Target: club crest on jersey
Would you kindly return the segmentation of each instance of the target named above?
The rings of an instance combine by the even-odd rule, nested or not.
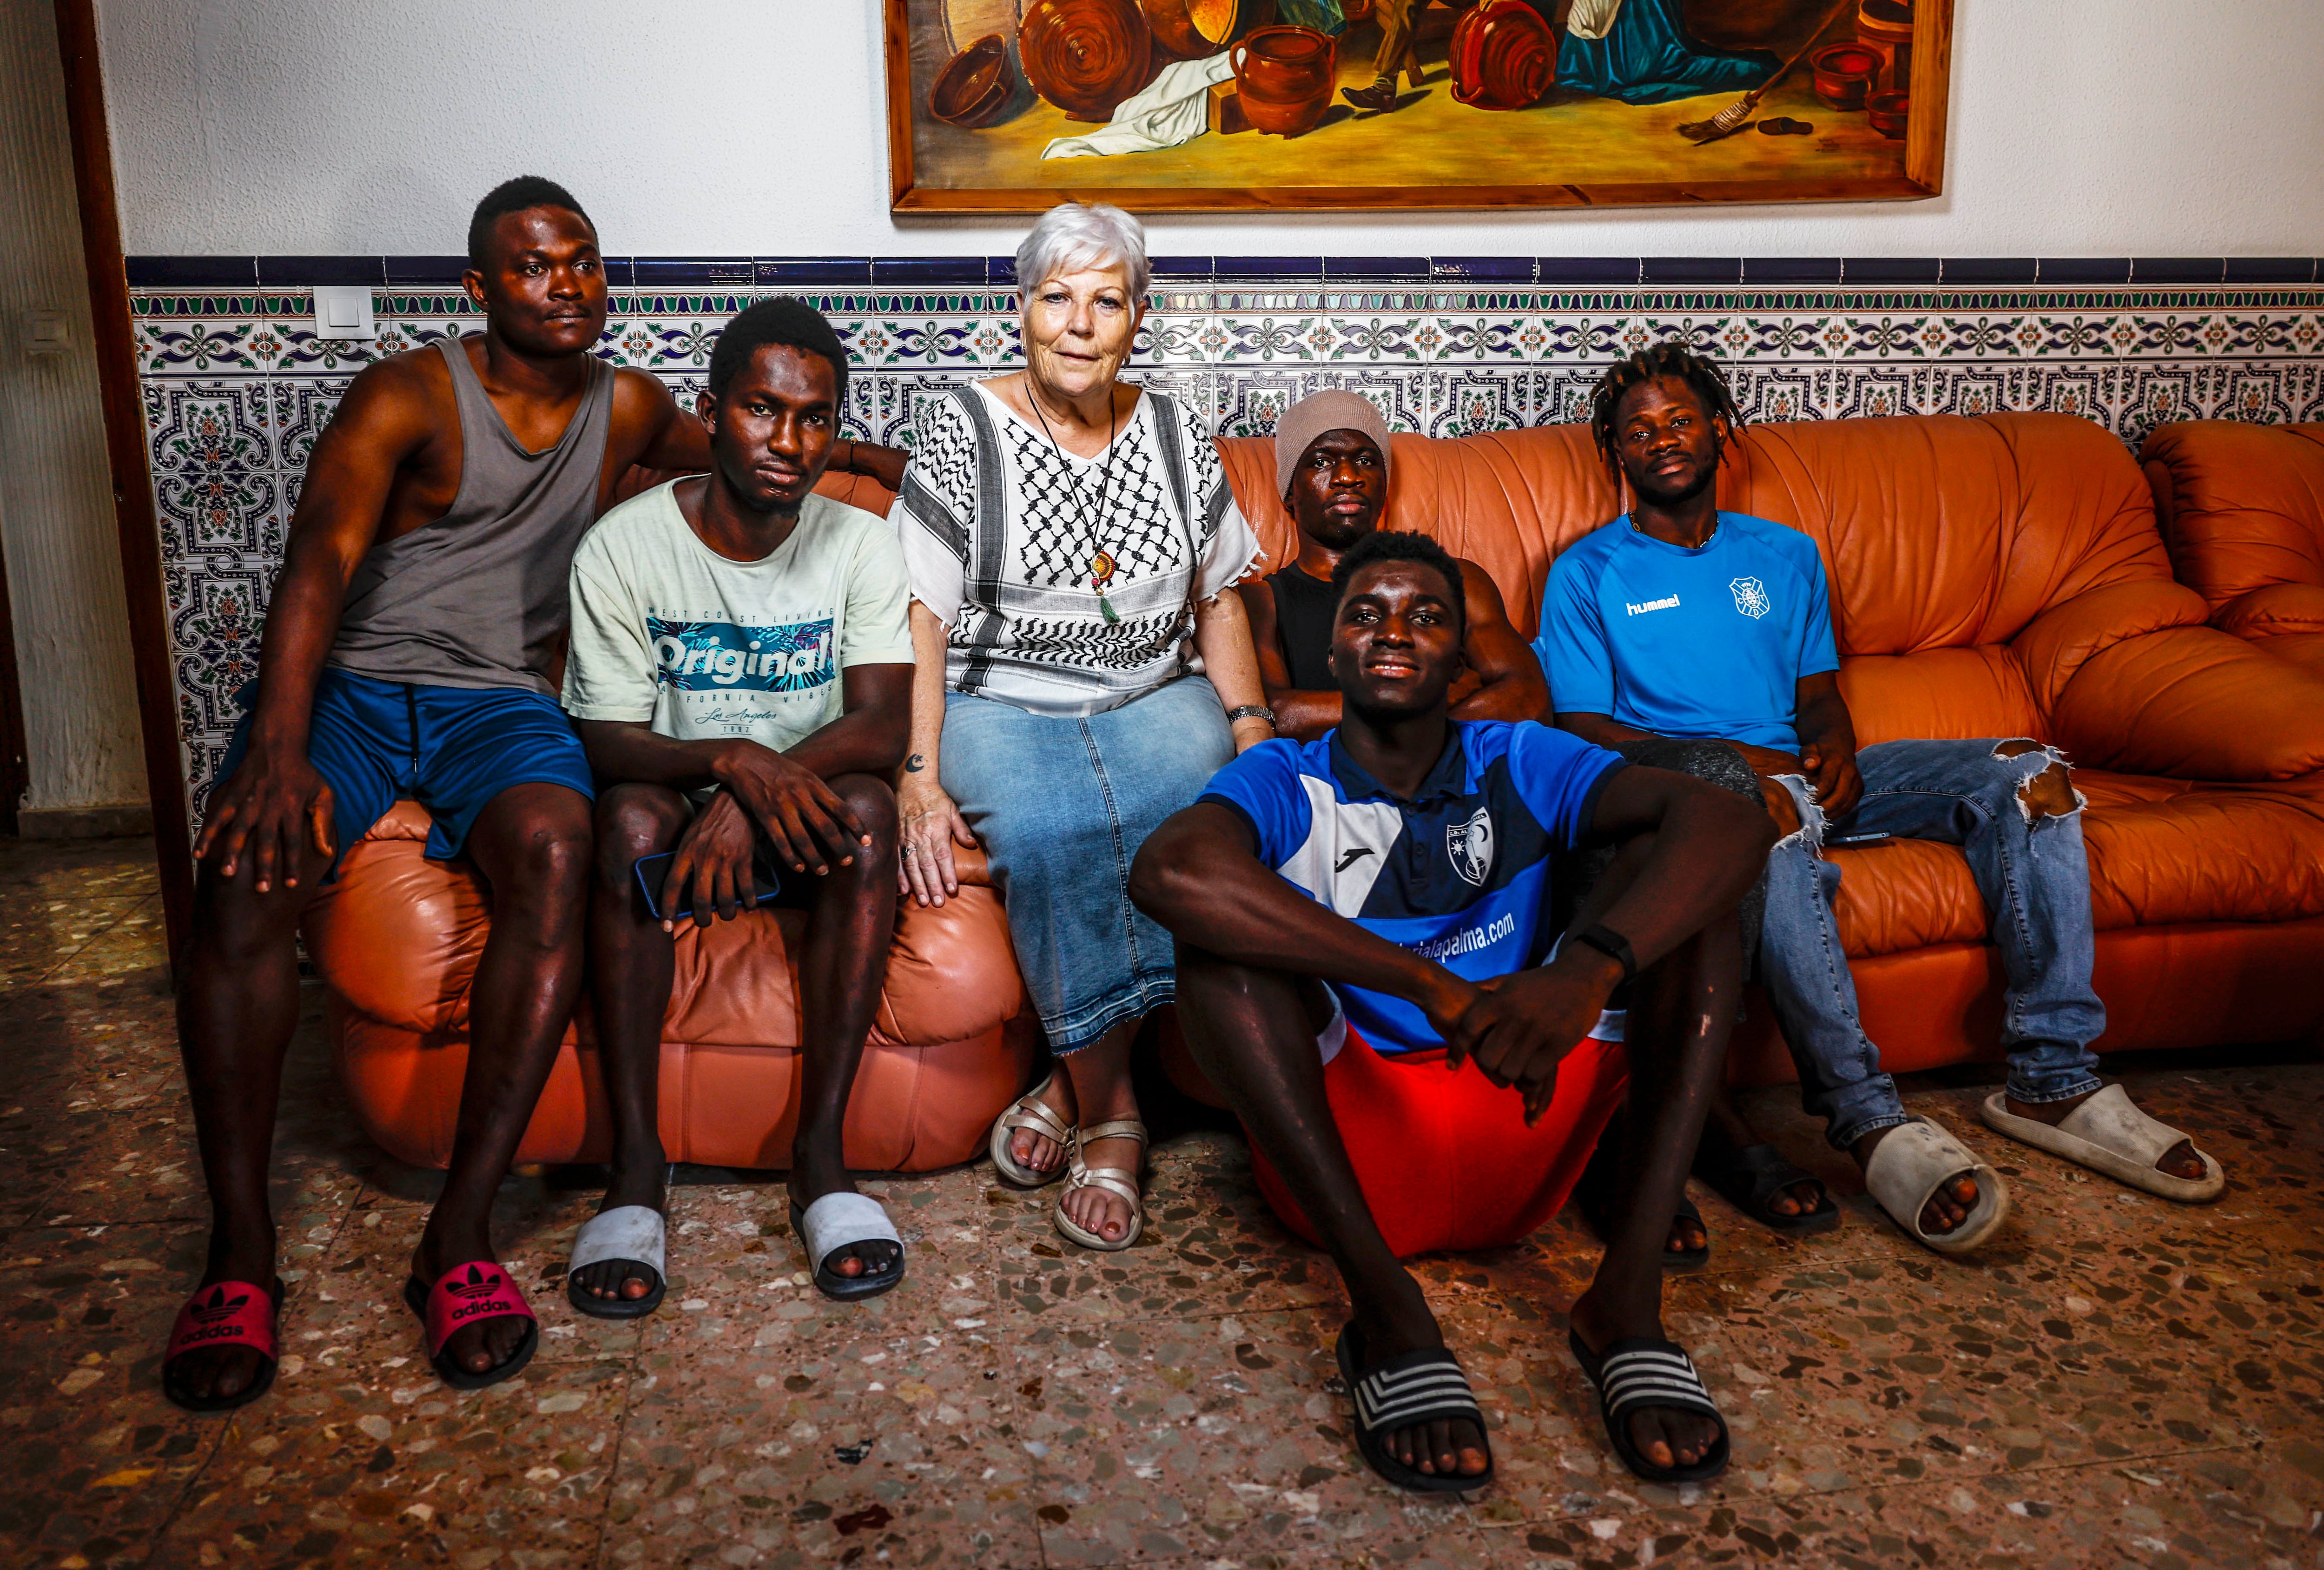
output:
[[[1494,829],[1489,809],[1480,806],[1464,821],[1447,825],[1446,835],[1448,855],[1455,871],[1469,883],[1481,888],[1491,872],[1496,850]]]
[[[1765,616],[1771,610],[1771,599],[1764,584],[1757,577],[1742,577],[1730,581],[1729,587],[1738,612],[1748,617],[1757,619]]]

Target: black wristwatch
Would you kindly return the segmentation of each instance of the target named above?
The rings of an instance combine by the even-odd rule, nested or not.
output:
[[[1277,718],[1270,707],[1262,704],[1239,706],[1226,712],[1230,725],[1244,718],[1257,718],[1265,720],[1272,731],[1278,728]]]
[[[1634,978],[1637,968],[1635,954],[1629,943],[1622,935],[1601,924],[1595,924],[1572,936],[1574,941],[1595,948],[1613,958],[1621,965],[1625,984]]]

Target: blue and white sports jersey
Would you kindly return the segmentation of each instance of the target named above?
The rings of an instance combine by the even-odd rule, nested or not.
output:
[[[1472,981],[1501,976],[1541,963],[1554,935],[1544,930],[1552,856],[1587,836],[1598,792],[1624,759],[1569,734],[1531,723],[1455,722],[1444,752],[1411,800],[1396,798],[1346,754],[1336,730],[1309,744],[1277,740],[1252,747],[1218,771],[1200,799],[1231,807],[1251,823],[1262,863],[1336,913]],[[1440,1048],[1443,1043],[1418,1009],[1403,1000],[1351,985],[1334,984],[1353,1028],[1383,1056]]]
[[[1732,740],[1796,753],[1796,684],[1801,678],[1838,670],[1824,571],[1814,541],[1803,532],[1750,515],[1721,512],[1711,540],[1692,550],[1655,539],[1631,527],[1627,514],[1583,537],[1554,561],[1534,649],[1547,678],[1554,711],[1606,714],[1623,725],[1663,735]]]

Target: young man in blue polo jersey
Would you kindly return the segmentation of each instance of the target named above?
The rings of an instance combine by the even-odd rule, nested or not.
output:
[[[1863,1165],[1873,1196],[1913,1236],[1941,1251],[1968,1249],[1989,1235],[2006,1212],[2001,1178],[1933,1123],[1908,1117],[1863,1028],[1832,909],[1841,873],[1821,852],[1831,838],[1893,836],[1960,844],[1988,909],[2008,981],[2003,1032],[2010,1064],[2007,1089],[1985,1103],[1982,1115],[1997,1130],[2170,1198],[2206,1199],[2223,1186],[2218,1166],[2179,1133],[2141,1113],[2119,1085],[2101,1089],[2089,1045],[2104,1030],[2104,1007],[2091,989],[2094,933],[2079,798],[2061,756],[2034,739],[1896,740],[1858,751],[1840,676],[1822,563],[1810,536],[1765,520],[1717,510],[1714,487],[1723,442],[1739,420],[1718,368],[1674,344],[1660,345],[1611,369],[1596,392],[1592,422],[1600,449],[1635,496],[1633,511],[1572,545],[1553,564],[1537,642],[1559,726],[1609,748],[1651,735],[1725,739],[1790,797],[1798,823],[1768,861],[1760,973],[1794,1057],[1807,1110],[1826,1119],[1829,1140]],[[1714,1115],[1704,1147],[1733,1141],[1748,1128],[1730,1113]]]
[[[1639,1476],[1668,1483],[1715,1476],[1727,1464],[1727,1431],[1683,1351],[1662,1337],[1659,1262],[1673,1207],[1723,1062],[1742,970],[1734,910],[1774,836],[1762,807],[1700,780],[1640,766],[1534,723],[1452,722],[1445,697],[1460,669],[1464,598],[1459,565],[1426,536],[1396,532],[1359,540],[1338,563],[1331,667],[1344,700],[1341,725],[1314,743],[1265,742],[1219,772],[1203,797],[1150,836],[1132,869],[1132,899],[1176,937],[1178,1002],[1190,1048],[1250,1130],[1262,1188],[1287,1223],[1332,1251],[1354,1309],[1338,1346],[1365,1461],[1399,1487],[1460,1492],[1489,1481],[1491,1459],[1471,1390],[1399,1255],[1513,1242],[1554,1214],[1630,1082],[1618,1218],[1596,1279],[1571,1310],[1571,1348],[1599,1390],[1609,1439]],[[1622,845],[1565,943],[1548,919],[1553,854],[1598,838]],[[1627,1048],[1609,1045],[1609,1004],[1629,984]]]

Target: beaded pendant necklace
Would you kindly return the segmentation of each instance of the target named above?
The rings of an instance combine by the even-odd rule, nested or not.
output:
[[[1065,469],[1075,503],[1076,517],[1093,543],[1101,538],[1098,526],[1106,520],[1105,503],[1110,485],[1118,418],[1112,408],[1111,392],[1109,389],[1109,432],[1097,500],[1096,521],[1092,522],[1081,486],[1062,445],[1055,436],[1028,383],[1027,399]],[[1107,590],[1117,570],[1116,558],[1109,549],[1099,548],[1087,564],[1103,622],[1110,625],[1120,623],[1121,616],[1111,605]]]

